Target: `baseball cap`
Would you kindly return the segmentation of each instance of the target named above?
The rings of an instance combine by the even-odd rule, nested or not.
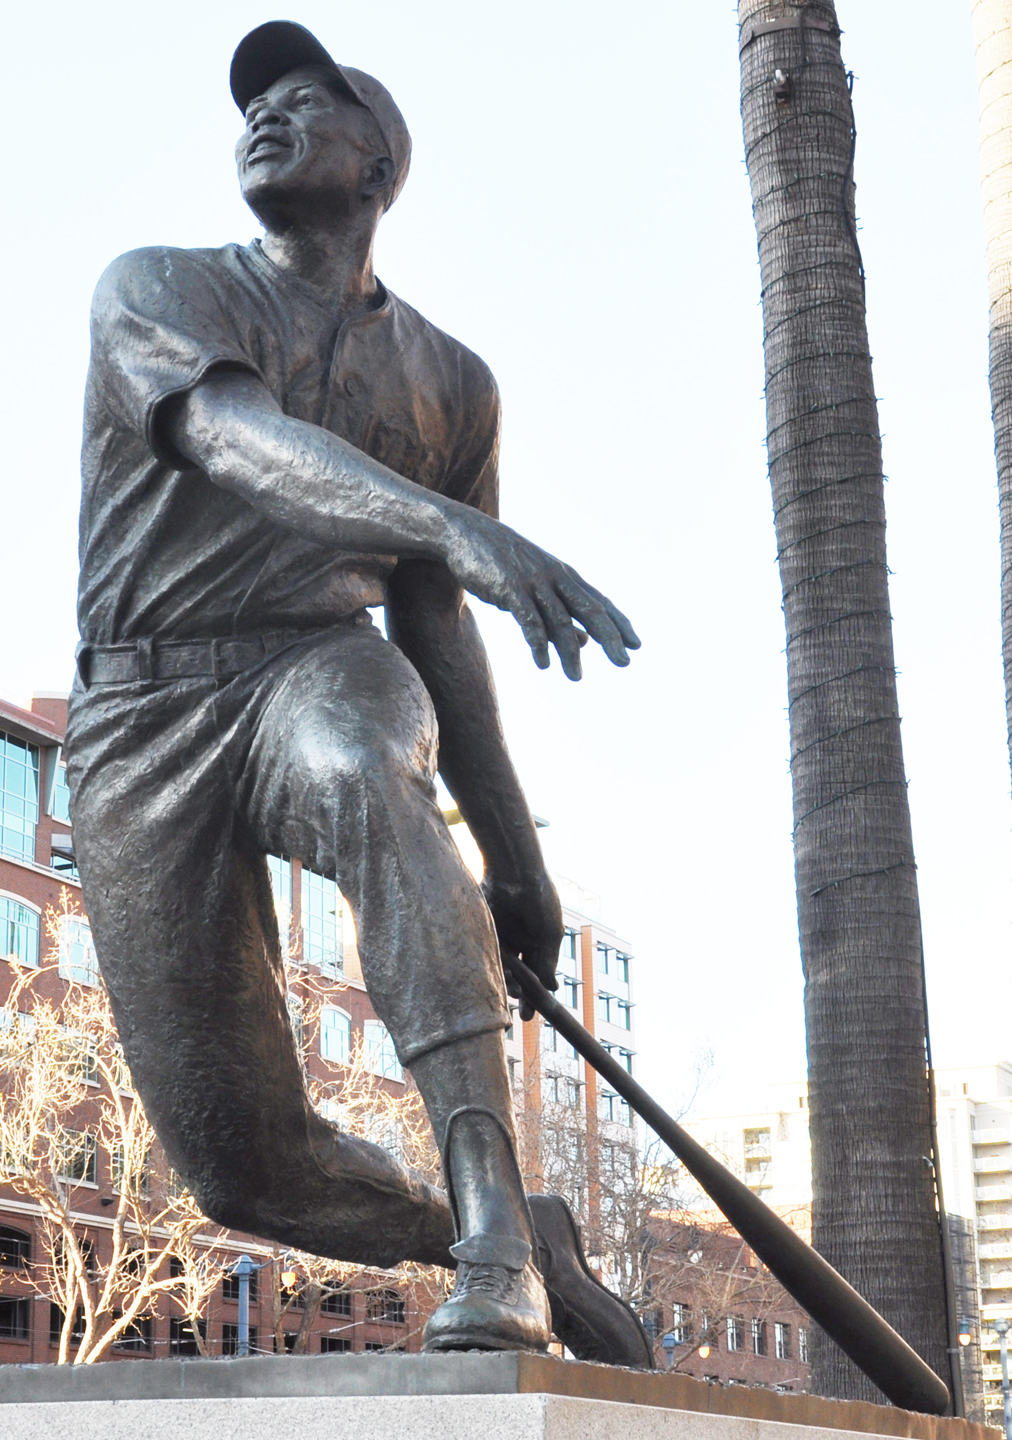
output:
[[[351,67],[337,64],[319,40],[306,28],[294,22],[277,20],[265,23],[248,33],[237,46],[230,66],[230,90],[237,105],[244,115],[251,100],[262,93],[289,71],[307,65],[325,66],[335,73],[352,99],[371,113],[395,167],[395,176],[387,204],[392,204],[407,177],[411,153],[411,139],[403,116],[386,88],[372,76]]]

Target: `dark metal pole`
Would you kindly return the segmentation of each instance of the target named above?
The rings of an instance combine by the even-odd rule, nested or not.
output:
[[[1012,1440],[1012,1397],[1010,1393],[1008,1361],[1007,1337],[1010,1327],[1010,1320],[1002,1318],[995,1321],[994,1330],[999,1334],[1004,1414],[1004,1424],[1006,1440]]]
[[[528,1003],[539,1012],[632,1107],[686,1167],[783,1286],[896,1406],[925,1413],[944,1414],[950,1409],[949,1388],[881,1316],[808,1244],[673,1120],[583,1026],[572,1013],[562,1006],[524,965],[503,963]]]

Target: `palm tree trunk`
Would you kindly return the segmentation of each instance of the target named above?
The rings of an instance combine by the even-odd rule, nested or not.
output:
[[[980,157],[989,279],[990,313],[990,381],[998,477],[1001,542],[1003,650],[1010,757],[1012,753],[1012,17],[1009,0],[973,0],[973,22],[981,100]]]
[[[786,625],[796,876],[806,1011],[813,1161],[813,1244],[948,1382],[946,1292],[932,1164],[934,1145],[926,1059],[927,1026],[917,885],[901,744],[888,593],[881,444],[865,318],[864,282],[854,217],[852,106],[832,0],[740,0],[741,106],[762,279],[769,466]],[[813,1389],[827,1396],[881,1399],[878,1390],[821,1335],[813,1356]]]

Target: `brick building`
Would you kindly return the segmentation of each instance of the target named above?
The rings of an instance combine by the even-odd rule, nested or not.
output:
[[[40,993],[58,1003],[69,982],[95,984],[98,969],[85,916],[61,917],[55,937],[47,933],[47,918],[59,917],[62,890],[80,905],[80,885],[74,868],[66,782],[61,747],[66,720],[66,695],[34,695],[30,711],[0,700],[0,1007],[0,1026],[18,1023],[5,1004],[16,973],[37,967],[56,942],[59,968],[39,978]],[[303,976],[315,996],[318,1021],[305,1048],[307,1070],[321,1082],[330,1080],[358,1042],[364,1046],[368,1066],[390,1094],[404,1093],[406,1084],[387,1032],[372,1009],[362,981],[352,926],[335,884],[292,861],[272,857],[270,867],[283,934],[288,931],[295,977]],[[42,1363],[56,1359],[61,1313],[45,1297],[34,1294],[28,1277],[42,1259],[39,1206],[17,1195],[0,1173],[0,1363]],[[350,1281],[347,1290],[327,1297],[310,1333],[309,1350],[418,1349],[429,1297],[397,1284],[392,1274],[362,1272]],[[73,1214],[83,1237],[99,1261],[110,1246],[115,1188],[114,1157],[92,1142],[83,1148],[70,1178]],[[206,1244],[220,1255],[249,1254],[262,1269],[252,1286],[250,1316],[253,1350],[274,1349],[275,1284],[266,1282],[274,1265],[291,1268],[284,1256],[254,1237],[221,1231],[209,1225]],[[196,1353],[196,1344],[188,1325],[166,1300],[110,1358]],[[211,1354],[233,1353],[237,1343],[238,1283],[227,1278],[208,1304],[205,1322],[207,1348]],[[291,1347],[301,1316],[298,1274],[284,1292],[283,1343]],[[297,977],[289,997],[297,1030],[302,988]],[[85,1138],[91,1123],[86,1105],[78,1123]]]
[[[752,1385],[784,1392],[807,1391],[810,1372],[808,1361],[809,1318],[726,1222],[716,1215],[704,1224],[656,1215],[651,1220],[653,1290],[658,1303],[654,1325],[658,1338],[659,1363],[694,1377],[734,1385]]]

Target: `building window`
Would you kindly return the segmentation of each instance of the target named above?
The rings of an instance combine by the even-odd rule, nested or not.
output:
[[[62,1060],[68,1074],[80,1083],[97,1084],[99,1076],[97,1044],[89,1037],[61,1025],[62,1035],[60,1045]]]
[[[303,936],[303,959],[333,976],[343,971],[343,932],[341,895],[335,882],[303,866],[301,885],[301,913]]]
[[[601,1089],[598,1094],[598,1102],[599,1112],[602,1118],[629,1127],[633,1125],[630,1105],[615,1092],[605,1089]]]
[[[48,810],[49,814],[56,822],[69,825],[71,821],[70,810],[70,790],[67,781],[66,765],[59,760],[53,767],[51,772],[52,780]]]
[[[691,1337],[691,1326],[689,1318],[689,1307],[683,1304],[675,1303],[672,1307],[672,1319],[671,1332],[677,1344],[687,1343]]]
[[[128,1325],[119,1339],[114,1342],[113,1348],[119,1351],[150,1352],[152,1348],[152,1320],[150,1316],[138,1317]],[[114,1313],[114,1318],[121,1318]]]
[[[352,1351],[352,1342],[348,1339],[340,1336],[322,1335],[320,1341],[320,1353],[347,1353]]]
[[[287,953],[292,911],[292,861],[286,857],[267,855],[267,862],[275,909],[283,950]]]
[[[599,992],[599,1018],[609,1024],[628,1030],[632,1029],[632,1003],[604,992]]]
[[[199,1331],[201,1340],[206,1340],[206,1320],[188,1318],[170,1317],[169,1354],[176,1356],[195,1356],[201,1354],[194,1328]]]
[[[8,1269],[18,1269],[31,1263],[31,1234],[6,1226],[0,1226],[0,1267]]]
[[[113,1193],[122,1193],[125,1181],[133,1194],[143,1197],[148,1196],[150,1191],[150,1179],[149,1156],[145,1154],[137,1170],[127,1174],[126,1150],[123,1142],[118,1141],[113,1144],[110,1154],[110,1168]],[[182,1273],[182,1266],[177,1256],[173,1256],[170,1261],[170,1273],[176,1275]],[[173,1262],[179,1266],[178,1270],[172,1269]]]
[[[238,1324],[225,1322],[222,1327],[222,1354],[228,1356],[239,1355],[239,1329]],[[248,1326],[248,1335],[249,1353],[255,1353],[258,1347],[258,1329],[254,1326]]]
[[[325,1006],[320,1012],[320,1046],[322,1058],[335,1063],[346,1064],[350,1063],[352,1026],[351,1017],[342,1010]]]
[[[808,1354],[808,1337],[807,1328],[798,1326],[798,1357],[801,1363],[807,1364],[809,1359]]]
[[[274,1337],[274,1353],[293,1353],[297,1337],[297,1332],[291,1331],[284,1331],[282,1337],[282,1342],[279,1346],[277,1336]]]
[[[34,861],[36,828],[39,818],[39,748],[0,731],[0,853],[29,862]]]
[[[392,1080],[403,1082],[404,1074],[393,1041],[385,1025],[380,1020],[367,1020],[364,1025],[364,1036],[367,1066],[372,1072]]]
[[[629,981],[629,964],[631,959],[629,955],[598,941],[596,948],[597,954],[597,966],[599,973],[607,975],[623,984],[628,985]]]
[[[238,1302],[239,1298],[240,1284],[239,1276],[234,1273],[230,1273],[223,1278],[222,1287],[222,1297],[224,1301]],[[258,1281],[259,1271],[255,1269],[249,1276],[249,1299],[251,1304],[257,1302],[258,1294]]]
[[[59,1159],[60,1169],[58,1178],[66,1182],[97,1184],[97,1144],[95,1135],[67,1129],[61,1138],[59,1148]]]
[[[352,1292],[348,1290],[338,1290],[326,1294],[321,1301],[320,1309],[321,1313],[350,1319],[352,1315]]]
[[[569,1077],[549,1074],[543,1078],[542,1087],[543,1098],[549,1102],[570,1108],[579,1108],[581,1101],[580,1091],[581,1083]]]
[[[505,1031],[505,1041],[513,1041],[515,1038],[515,1020],[517,1013],[518,1007],[511,1005],[509,1007],[509,1023]]]
[[[766,1325],[764,1321],[754,1318],[751,1322],[752,1344],[754,1354],[758,1356],[765,1356],[767,1351]]]
[[[617,1058],[624,1068],[631,1074],[633,1073],[633,1060],[636,1053],[621,1047],[610,1041],[601,1041],[602,1048]]]
[[[82,918],[72,915],[62,915],[59,924],[58,969],[60,978],[92,987],[98,983],[98,964],[89,924]]]
[[[728,1317],[726,1321],[727,1351],[742,1351],[744,1347],[744,1324],[741,1318],[735,1317]]]
[[[579,1006],[579,981],[571,977],[562,977],[562,1003],[575,1011]]]
[[[0,1338],[22,1340],[30,1339],[29,1324],[29,1299],[26,1297],[17,1299],[0,1298]]]
[[[0,895],[0,958],[28,967],[37,968],[39,961],[40,917],[38,911],[19,900],[5,895]]]
[[[578,1053],[573,1045],[563,1037],[550,1025],[546,1022],[542,1028],[543,1041],[545,1049],[553,1053],[560,1054],[566,1058],[574,1060],[578,1059]]]
[[[50,1345],[60,1345],[62,1331],[64,1323],[64,1313],[58,1304],[50,1303],[50,1314],[49,1339]],[[79,1307],[76,1312],[70,1337],[71,1343],[78,1343],[84,1338],[85,1322],[83,1307]]]
[[[771,1157],[771,1129],[767,1128],[747,1129],[742,1132],[745,1159]]]
[[[780,1360],[789,1359],[791,1355],[790,1336],[790,1324],[782,1322],[775,1322],[774,1327],[775,1351],[775,1357]]]
[[[366,1293],[366,1314],[368,1320],[385,1323],[401,1325],[405,1323],[405,1302],[403,1296],[396,1290],[386,1289]]]
[[[580,932],[567,926],[565,930],[560,950],[560,961],[573,961],[578,960]]]

